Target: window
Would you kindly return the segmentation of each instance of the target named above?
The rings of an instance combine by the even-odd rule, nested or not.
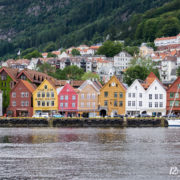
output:
[[[149,94],[149,99],[152,99],[152,94]]]
[[[68,103],[65,103],[65,107],[67,108],[68,107]]]
[[[16,106],[16,101],[12,101],[12,106]]]
[[[131,93],[128,93],[128,97],[131,97]]]
[[[88,93],[87,95],[87,99],[90,99],[91,95]]]
[[[40,101],[37,101],[37,106],[40,106]]]
[[[37,97],[41,97],[41,93],[39,91],[37,94]]]
[[[25,93],[23,92],[21,92],[21,97],[25,97]]]
[[[142,93],[139,93],[139,97],[142,98]]]
[[[159,98],[162,99],[163,99],[163,94],[159,94]]]
[[[95,93],[92,94],[92,99],[95,99],[96,97]]]
[[[51,97],[54,97],[54,92],[51,92]]]
[[[64,96],[62,94],[60,97],[60,100],[63,100],[64,98]]]
[[[170,101],[170,106],[173,106],[173,101]]]
[[[123,93],[121,91],[119,94],[120,98],[123,98]]]
[[[132,101],[132,106],[135,106],[135,101]]]
[[[159,107],[163,107],[163,102],[160,102]]]
[[[87,107],[90,107],[90,102],[87,102]]]
[[[94,102],[92,102],[92,107],[95,108],[96,103]]]
[[[176,93],[175,96],[175,98],[179,98],[179,93]]]
[[[54,106],[54,101],[51,101],[51,106]]]
[[[13,92],[12,95],[13,98],[17,97],[16,96],[16,92]]]
[[[114,92],[114,98],[117,98],[117,92]]]
[[[45,92],[42,92],[42,97],[45,97]]]
[[[81,102],[81,107],[84,107],[84,102]]]
[[[114,103],[114,106],[117,107],[117,101],[115,99]]]
[[[130,108],[131,104],[131,101],[128,101],[128,105]]]
[[[50,97],[50,93],[48,91],[46,94],[46,97]]]
[[[45,84],[44,89],[47,89],[47,85],[46,86]]]
[[[29,106],[29,101],[25,101],[25,106]]]
[[[122,107],[123,105],[123,101],[119,101],[119,107]]]
[[[152,107],[152,102],[149,102],[149,107]]]
[[[155,102],[155,107],[158,107],[158,102]]]
[[[173,98],[174,97],[174,93],[170,93],[170,98]]]
[[[65,100],[68,100],[68,95],[65,95]]]
[[[179,107],[179,101],[175,101],[175,106],[178,107]]]
[[[108,92],[106,90],[104,93],[104,97],[108,97]]]
[[[50,104],[49,101],[46,102],[47,106],[51,105]]]
[[[84,94],[81,94],[81,99],[84,99]]]
[[[135,93],[132,94],[133,98],[135,98]]]
[[[6,80],[7,76],[6,75],[2,75],[1,78],[1,80]]]
[[[158,94],[155,94],[155,99],[158,99]]]
[[[45,106],[45,101],[42,101],[42,106]]]
[[[142,101],[139,101],[139,106],[142,107]]]
[[[72,107],[75,108],[75,103],[72,103]]]
[[[72,95],[72,100],[76,100],[76,96],[74,95]]]
[[[23,101],[21,101],[21,105],[22,107],[25,106],[25,102]]]
[[[104,102],[104,106],[108,106],[108,101],[106,99]]]
[[[60,107],[63,108],[63,103],[60,103]]]

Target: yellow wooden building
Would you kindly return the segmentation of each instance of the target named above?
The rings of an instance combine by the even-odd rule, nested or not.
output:
[[[126,114],[125,113],[125,105],[126,91],[126,87],[118,80],[116,76],[114,76],[101,88],[99,98],[99,104],[100,108],[99,108],[101,117],[102,116],[106,116],[107,115],[112,117],[117,114],[122,115]]]
[[[33,114],[36,114],[41,112],[45,112],[49,113],[49,115],[57,111],[58,109],[58,99],[56,89],[53,84],[49,82],[49,81],[45,79],[37,88],[33,93]]]

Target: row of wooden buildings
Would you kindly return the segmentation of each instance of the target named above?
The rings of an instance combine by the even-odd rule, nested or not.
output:
[[[146,113],[150,115],[163,115],[168,114],[172,107],[173,112],[177,114],[180,113],[180,93],[178,87],[180,87],[180,76],[169,88],[165,87],[153,73],[149,74],[145,81],[135,80],[129,88],[114,76],[103,86],[97,81],[88,80],[84,81],[65,81],[57,80],[45,74],[31,70],[16,71],[15,69],[5,68],[1,68],[0,73],[1,77],[0,82],[0,88],[3,93],[3,111],[9,115],[7,116],[13,116],[17,117],[22,116],[31,116],[34,114],[41,112],[48,112],[49,114],[53,114],[57,112],[66,116],[92,117],[99,116],[113,116],[116,114],[128,114],[132,115],[142,113]]]

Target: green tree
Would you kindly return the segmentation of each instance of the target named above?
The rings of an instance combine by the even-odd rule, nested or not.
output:
[[[88,72],[84,73],[84,74],[81,79],[83,80],[94,79],[100,80],[100,79],[99,75],[91,72]]]
[[[105,42],[104,42],[102,46],[98,49],[97,54],[101,55],[105,55],[107,57],[113,57],[121,51],[122,51],[123,47],[122,43],[119,42],[107,41]]]
[[[71,55],[72,54],[74,56],[79,56],[80,55],[80,51],[76,49],[72,49]]]
[[[56,44],[53,42],[49,42],[51,43],[48,43],[46,47],[45,47],[43,51],[46,52],[50,52],[56,49]]]
[[[63,69],[64,70],[58,69],[55,71],[57,72],[50,74],[54,77],[61,80],[81,80],[83,75],[84,75],[84,71],[83,69],[78,67],[74,65],[70,66],[68,66]]]
[[[49,52],[47,56],[48,58],[53,57],[57,57],[57,55],[50,52]]]
[[[180,76],[180,65],[177,70],[177,76]]]
[[[55,74],[56,68],[52,66],[48,63],[44,63],[38,66],[38,71],[41,72],[45,73],[49,75],[52,75],[54,72]]]
[[[134,80],[138,79],[145,80],[149,73],[148,69],[145,67],[141,67],[143,66],[135,65],[137,66],[132,66],[128,68],[124,74],[124,76],[123,81],[130,86],[134,81]]]
[[[27,59],[35,58],[42,57],[41,53],[37,50],[35,50],[27,54],[22,58]]]

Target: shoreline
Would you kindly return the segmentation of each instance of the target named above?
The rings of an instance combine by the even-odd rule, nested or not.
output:
[[[168,127],[168,123],[166,119],[164,118],[22,118],[13,118],[7,117],[9,118],[1,118],[0,121],[0,127],[67,127],[95,127],[95,128],[102,127],[104,128],[109,127],[118,127],[116,128],[122,127],[120,128],[129,127]]]

